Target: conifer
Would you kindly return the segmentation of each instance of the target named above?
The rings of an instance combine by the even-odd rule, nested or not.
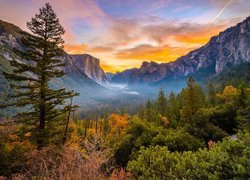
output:
[[[14,68],[13,73],[4,73],[5,77],[11,82],[11,87],[15,89],[17,93],[8,96],[12,99],[11,103],[5,104],[4,106],[26,107],[24,112],[18,113],[18,118],[23,120],[24,123],[33,125],[33,131],[35,128],[36,137],[38,146],[42,146],[44,143],[45,127],[46,123],[54,120],[67,111],[69,111],[71,107],[65,105],[65,100],[76,95],[73,91],[68,91],[64,88],[52,89],[49,85],[52,79],[58,78],[64,75],[62,68],[65,65],[59,57],[63,54],[63,41],[62,36],[65,32],[58,19],[57,16],[49,3],[46,3],[44,7],[40,8],[40,12],[33,17],[27,24],[28,29],[32,32],[33,36],[25,32],[24,31],[21,41],[25,48],[16,50],[16,52],[22,60],[12,59],[11,64]]]

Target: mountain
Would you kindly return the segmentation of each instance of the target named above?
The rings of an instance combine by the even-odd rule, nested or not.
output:
[[[107,90],[91,78],[95,78],[99,80],[105,80],[105,75],[102,70],[98,70],[99,66],[99,61],[93,57],[88,55],[70,55],[64,52],[64,56],[60,57],[65,64],[65,67],[63,67],[64,72],[66,73],[63,77],[51,80],[50,86],[55,87],[64,87],[70,90],[74,90],[81,93],[85,95],[85,100],[88,96],[90,98],[102,94],[99,92],[104,92]],[[14,48],[18,48],[20,49],[25,48],[21,42],[21,39],[24,31],[18,27],[14,25],[7,22],[0,20],[0,94],[10,91],[10,88],[7,81],[3,75],[3,71],[11,72],[12,68],[10,65],[10,61],[14,58],[20,61],[23,61],[14,53]],[[86,72],[91,73],[91,77],[84,73],[88,67],[93,68]],[[81,64],[81,61],[86,62]],[[104,74],[102,78],[99,77]],[[79,58],[82,57],[82,60]],[[96,76],[93,74],[96,73]]]
[[[107,78],[103,70],[100,66],[100,60],[88,54],[78,54],[74,55],[70,55],[72,58],[72,63],[81,71],[85,73],[88,77],[97,82],[100,84],[106,83],[107,82]]]
[[[229,28],[221,33],[217,36],[212,37],[208,43],[200,48],[190,52],[186,55],[179,58],[174,62],[158,64],[154,62],[143,62],[140,68],[129,69],[117,74],[112,78],[111,82],[132,84],[141,83],[157,83],[180,79],[183,79],[190,75],[194,76],[198,79],[203,79],[219,73],[228,65],[234,66],[246,62],[250,62],[250,16],[247,19],[233,27]]]

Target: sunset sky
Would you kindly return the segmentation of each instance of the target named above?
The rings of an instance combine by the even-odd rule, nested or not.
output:
[[[45,0],[0,0],[1,11],[0,12],[0,19],[13,23],[26,30],[26,22],[30,20],[38,10],[46,2],[50,2],[66,31],[65,38],[65,50],[71,54],[87,53],[93,55],[101,60],[101,64],[105,71],[119,71],[133,67],[139,67],[142,61],[146,61],[167,62],[172,61],[194,49],[203,45],[208,41],[210,37],[216,35],[221,31],[241,21],[250,15],[250,0]]]

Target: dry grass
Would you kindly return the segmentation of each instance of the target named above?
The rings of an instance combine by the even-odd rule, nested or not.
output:
[[[112,173],[111,178],[110,176],[110,180],[128,180],[132,178],[132,174],[128,172],[124,171],[126,170],[122,168],[117,168],[119,169],[115,169]]]
[[[115,179],[124,180],[128,179],[132,176],[122,169],[118,169],[114,170],[110,178],[106,176],[114,169],[110,163],[110,158],[112,154],[110,149],[104,148],[102,147],[102,143],[99,139],[95,139],[90,142],[86,140],[81,143],[82,150],[75,146],[67,145],[61,148],[55,147],[53,146],[47,147],[41,150],[35,150],[28,154],[30,160],[26,163],[28,168],[27,167],[27,172],[22,178],[20,174],[20,179],[23,179],[23,177],[32,177],[36,179],[55,179],[66,180],[70,179],[79,180],[97,180],[108,179],[117,180]]]

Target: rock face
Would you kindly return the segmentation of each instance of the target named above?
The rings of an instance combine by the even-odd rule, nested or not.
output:
[[[0,45],[3,46],[3,45],[11,47],[18,47],[20,42],[21,34],[22,30],[18,27],[14,25],[4,21],[0,20]]]
[[[106,83],[107,82],[107,78],[103,70],[100,66],[100,60],[88,54],[79,54],[75,55],[70,55],[72,58],[72,62],[81,72],[85,73],[88,77],[97,82],[100,84]]]
[[[190,75],[198,76],[198,78],[208,77],[208,76],[216,74],[220,72],[228,65],[237,65],[246,62],[250,62],[250,16],[247,19],[233,27],[230,28],[221,33],[217,36],[212,37],[208,43],[204,46],[196,50],[192,51],[186,55],[179,58],[174,62],[158,64],[154,62],[143,62],[140,68],[126,70],[114,76],[111,81],[115,82],[126,83],[151,83],[163,81],[168,79],[172,79],[183,77]]]

